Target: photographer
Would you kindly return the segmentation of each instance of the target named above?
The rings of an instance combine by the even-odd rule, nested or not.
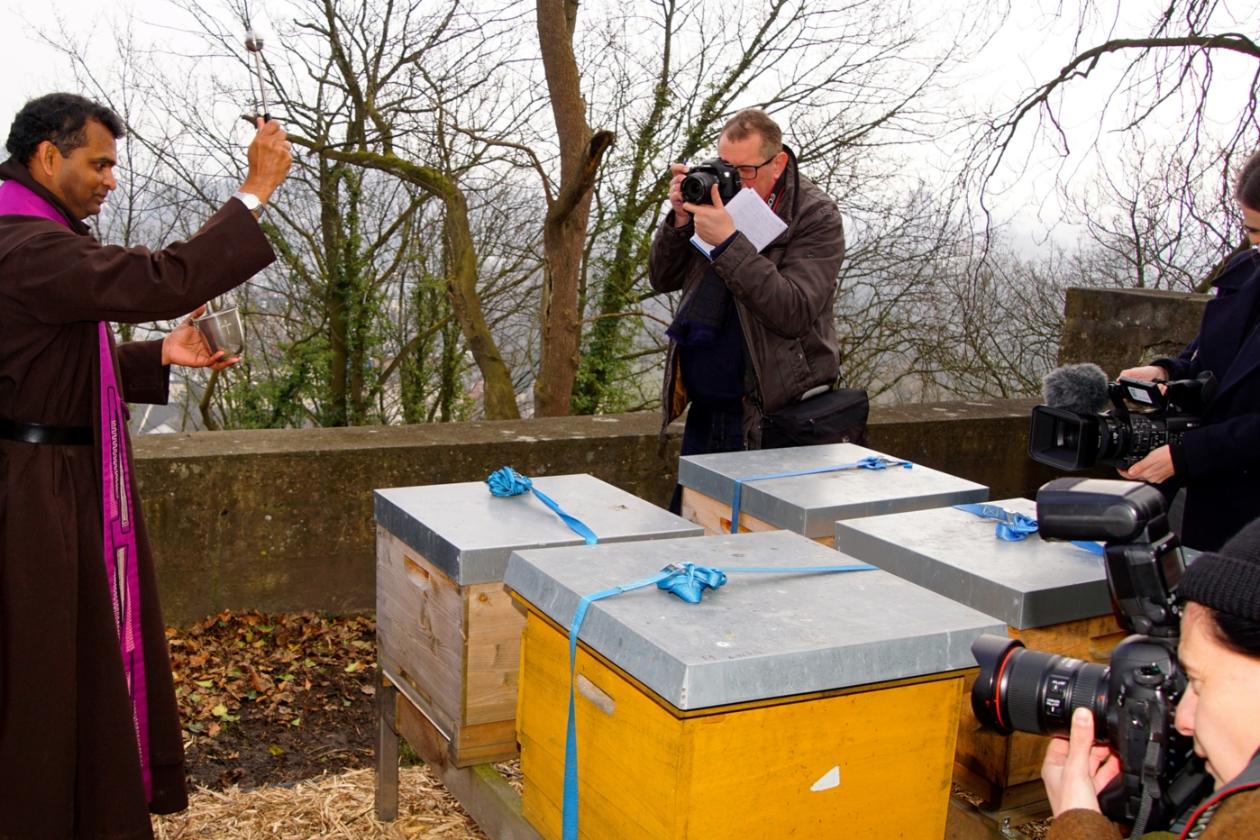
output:
[[[841,217],[834,202],[799,172],[794,155],[783,144],[780,128],[764,111],[746,108],[723,127],[717,148],[720,160],[736,170],[743,187],[752,190],[788,225],[761,253],[735,226],[714,184],[710,203],[684,203],[681,188],[688,167],[674,163],[669,195],[672,209],[654,236],[649,261],[649,277],[655,292],[684,292],[671,327],[663,393],[664,428],[690,404],[682,445],[683,455],[761,447],[761,418],[799,400],[808,392],[833,385],[839,373],[838,345],[832,308],[844,247]],[[690,241],[693,234],[716,247],[708,259]]]
[[[1177,357],[1158,359],[1148,365],[1122,371],[1119,376],[1150,380],[1190,380],[1205,371],[1213,372],[1220,386],[1205,408],[1202,427],[1188,431],[1180,443],[1158,447],[1122,475],[1160,485],[1170,495],[1182,486],[1186,488],[1185,510],[1180,537],[1186,546],[1201,550],[1216,550],[1245,524],[1260,514],[1260,342],[1255,335],[1260,312],[1260,256],[1253,247],[1233,257],[1215,282],[1218,296],[1207,304],[1197,337]],[[1235,197],[1241,209],[1244,230],[1251,245],[1260,247],[1260,151],[1246,161],[1235,186]]]
[[[1181,839],[1225,840],[1256,837],[1260,831],[1260,720],[1256,703],[1260,693],[1260,520],[1255,520],[1227,542],[1219,552],[1201,554],[1184,573],[1177,592],[1187,605],[1182,620],[1178,655],[1189,684],[1176,707],[1176,730],[1193,739],[1195,753],[1203,758],[1216,786],[1213,795],[1182,817]],[[1055,818],[1047,840],[1120,840],[1120,829],[1101,815],[1097,794],[1121,773],[1115,756],[1107,746],[1093,745],[1094,725],[1089,709],[1079,709],[1073,714],[1070,738],[1055,738],[1047,752],[1041,773]]]

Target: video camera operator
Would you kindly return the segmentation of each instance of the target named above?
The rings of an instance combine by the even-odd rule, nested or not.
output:
[[[1218,296],[1207,304],[1197,337],[1177,357],[1157,359],[1151,364],[1122,371],[1120,376],[1148,380],[1187,380],[1209,370],[1220,384],[1216,394],[1205,406],[1201,427],[1187,432],[1182,441],[1156,448],[1121,476],[1160,485],[1169,497],[1183,486],[1186,490],[1185,509],[1180,537],[1188,548],[1213,551],[1260,513],[1260,340],[1255,329],[1260,318],[1260,208],[1260,151],[1248,158],[1236,181],[1235,196],[1241,211],[1245,233],[1252,247],[1232,258],[1215,282]]]
[[[719,160],[709,163],[720,183],[714,183],[704,201],[684,201],[682,189],[689,167],[674,163],[669,195],[672,208],[654,237],[649,260],[649,278],[655,292],[684,291],[671,328],[663,393],[664,428],[690,404],[681,450],[684,455],[762,447],[762,417],[834,385],[839,372],[838,344],[832,307],[845,246],[841,218],[835,203],[799,172],[794,154],[783,145],[780,127],[762,110],[747,109],[736,114],[724,127],[717,145]],[[788,226],[760,252],[736,227],[725,205],[741,187],[752,190]],[[708,258],[690,241],[693,233],[714,247]],[[719,186],[735,186],[726,193]]]
[[[1178,657],[1189,683],[1176,707],[1175,726],[1183,735],[1193,738],[1195,753],[1203,759],[1215,783],[1214,793],[1173,826],[1182,825],[1178,837],[1200,840],[1227,840],[1260,836],[1260,714],[1256,713],[1260,691],[1260,522],[1259,518],[1242,529],[1218,551],[1201,554],[1184,573],[1177,591],[1186,604],[1181,624]],[[1121,773],[1117,757],[1106,745],[1094,745],[1094,720],[1088,708],[1078,708],[1072,716],[1070,738],[1056,737],[1048,750],[1041,773],[1055,818],[1047,840],[1119,840],[1122,832],[1101,814],[1097,794]]]

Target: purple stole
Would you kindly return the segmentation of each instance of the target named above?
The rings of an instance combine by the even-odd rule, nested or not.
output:
[[[140,600],[137,546],[128,460],[125,442],[126,416],[112,356],[109,327],[103,321],[98,324],[100,372],[99,383],[100,406],[99,433],[102,471],[103,557],[124,673],[131,704],[146,798],[152,797],[146,681],[140,615]],[[34,216],[49,219],[69,228],[66,218],[43,198],[16,181],[9,180],[0,185],[0,215]]]

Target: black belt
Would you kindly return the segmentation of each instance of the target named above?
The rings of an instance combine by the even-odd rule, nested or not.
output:
[[[42,424],[20,423],[0,417],[0,439],[4,439],[34,444],[71,445],[92,445],[94,441],[92,427],[61,427]]]

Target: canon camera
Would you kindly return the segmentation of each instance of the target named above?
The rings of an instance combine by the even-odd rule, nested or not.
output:
[[[1085,706],[1094,714],[1096,742],[1110,744],[1120,758],[1121,776],[1098,796],[1103,812],[1114,820],[1133,823],[1139,831],[1166,829],[1179,813],[1211,791],[1211,779],[1193,753],[1193,743],[1174,729],[1175,708],[1187,682],[1176,657],[1181,608],[1174,592],[1184,569],[1182,552],[1168,525],[1163,496],[1152,485],[1114,480],[1063,478],[1046,483],[1037,494],[1037,522],[1043,539],[1100,540],[1105,543],[1105,569],[1114,612],[1122,628],[1133,633],[1116,647],[1107,666],[1025,648],[1019,640],[984,634],[971,647],[981,671],[970,696],[976,719],[1003,734],[1019,731],[1044,735],[1068,735],[1073,710]]]
[[[711,189],[715,183],[718,187],[720,199],[725,204],[734,198],[742,188],[741,180],[736,169],[718,158],[712,158],[690,167],[680,186],[680,192],[685,202],[696,204],[712,204]]]

